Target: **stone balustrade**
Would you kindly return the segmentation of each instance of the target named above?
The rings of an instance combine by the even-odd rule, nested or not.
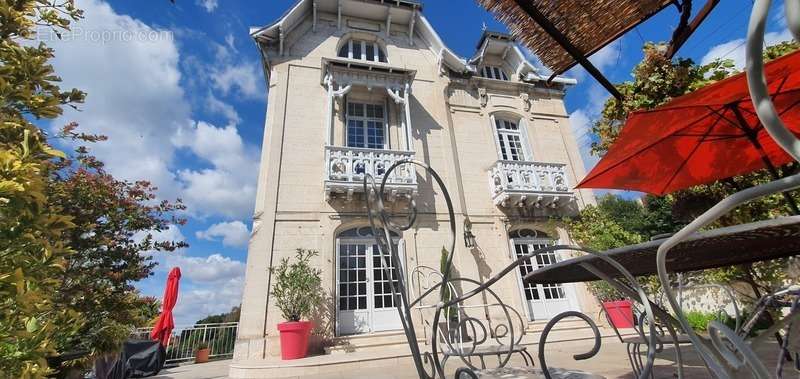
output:
[[[414,159],[414,152],[390,150],[343,147],[339,146],[325,146],[325,153],[326,168],[324,181],[326,198],[330,199],[337,194],[345,195],[347,200],[352,200],[353,194],[363,192],[363,180],[365,174],[371,174],[379,184],[388,168],[398,161],[404,159]],[[403,165],[393,171],[387,181],[387,193],[391,199],[398,195],[413,195],[417,190],[417,183],[416,172],[411,165]]]
[[[567,182],[566,165],[557,163],[529,162],[499,160],[489,169],[490,189],[491,195],[495,205],[503,207],[514,206],[527,206],[556,208],[573,201],[575,197]]]

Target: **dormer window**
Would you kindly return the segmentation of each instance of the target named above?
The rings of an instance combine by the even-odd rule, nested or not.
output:
[[[341,47],[338,53],[338,57],[353,59],[363,60],[386,63],[388,58],[378,42],[370,41],[351,39]]]
[[[486,78],[500,80],[508,81],[509,79],[505,72],[504,72],[502,68],[495,66],[485,66],[481,68],[481,76]]]

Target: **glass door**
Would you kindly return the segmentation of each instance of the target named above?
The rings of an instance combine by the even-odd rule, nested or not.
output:
[[[531,320],[544,320],[549,319],[565,311],[576,310],[573,288],[560,284],[538,284],[522,283],[521,279],[527,274],[536,270],[558,262],[559,258],[557,252],[547,252],[526,260],[519,266],[520,282],[523,292],[524,298]],[[553,245],[555,241],[544,239],[523,239],[513,239],[514,250],[517,258],[547,246]]]
[[[337,329],[339,335],[359,334],[373,332],[402,329],[399,315],[395,305],[396,300],[391,291],[391,283],[397,284],[397,270],[391,266],[388,275],[384,271],[381,263],[382,259],[378,246],[374,244],[374,239],[340,239],[338,244],[337,301]]]

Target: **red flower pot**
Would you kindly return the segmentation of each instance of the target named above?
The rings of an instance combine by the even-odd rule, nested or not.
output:
[[[210,350],[209,348],[206,348],[202,349],[198,349],[195,354],[195,363],[205,363],[209,361]]]
[[[309,321],[300,321],[298,322],[288,322],[280,323],[277,327],[280,333],[281,353],[282,360],[287,360],[303,358],[307,355],[310,332],[313,327],[313,323]]]
[[[631,301],[627,300],[617,301],[603,302],[603,307],[609,318],[611,323],[617,328],[634,328],[634,321]]]

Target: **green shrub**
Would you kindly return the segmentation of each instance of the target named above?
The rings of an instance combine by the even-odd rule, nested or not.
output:
[[[722,312],[718,313],[712,313],[696,311],[691,311],[685,313],[686,318],[692,328],[696,331],[707,331],[708,325],[711,321],[724,321],[725,318],[728,318],[726,313]],[[735,320],[734,323],[735,326]]]
[[[275,303],[287,321],[298,321],[302,318],[310,318],[313,309],[322,303],[321,270],[312,268],[309,263],[310,259],[318,255],[317,251],[297,249],[295,262],[290,264],[289,258],[283,258],[278,266],[270,269],[275,278],[275,282],[271,293],[274,297]]]

